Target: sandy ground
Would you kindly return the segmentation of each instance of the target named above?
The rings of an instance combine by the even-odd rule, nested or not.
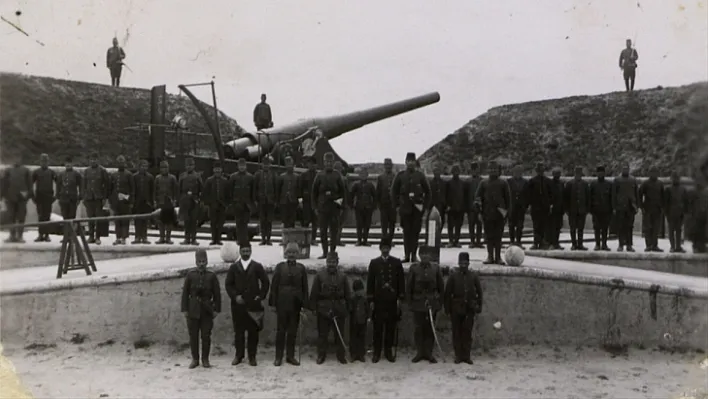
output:
[[[614,357],[601,349],[516,347],[475,354],[475,365],[454,365],[448,356],[445,364],[410,363],[411,353],[407,351],[399,352],[399,361],[393,365],[388,362],[340,365],[330,356],[324,365],[315,365],[313,348],[306,349],[300,367],[286,366],[278,368],[272,366],[273,352],[271,348],[260,348],[258,368],[245,365],[231,366],[232,348],[214,348],[212,358],[213,369],[188,369],[189,355],[186,346],[163,346],[138,349],[117,343],[100,345],[84,343],[80,345],[63,344],[58,347],[26,349],[6,349],[6,354],[14,365],[24,385],[37,398],[217,398],[284,398],[288,397],[337,398],[388,398],[395,397],[428,398],[438,397],[453,398],[487,397],[504,398],[651,398],[708,397],[708,375],[706,355],[695,353],[673,354],[649,350],[633,350],[627,355]]]

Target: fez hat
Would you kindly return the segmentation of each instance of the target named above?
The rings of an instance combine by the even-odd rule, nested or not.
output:
[[[552,171],[553,174],[560,173],[562,173],[562,171],[560,167],[554,167]]]
[[[384,164],[391,164],[393,163],[391,158],[385,158],[384,160]]]
[[[197,249],[195,253],[195,260],[198,261],[208,261],[206,249]]]
[[[385,236],[381,239],[379,247],[386,247],[390,248],[392,244],[392,241],[390,237],[386,236]]]
[[[468,252],[460,252],[458,256],[458,261],[460,262],[465,261],[469,262],[470,259],[469,254]]]
[[[597,172],[605,172],[605,166],[603,165],[598,165],[596,169]]]
[[[456,164],[451,167],[451,171],[452,173],[459,172],[460,172],[460,166]]]
[[[416,159],[415,153],[413,152],[408,152],[406,155],[405,161],[407,162],[410,161],[415,161]]]
[[[239,158],[238,160],[238,164],[246,164],[246,162],[247,162],[245,158]]]
[[[356,291],[362,290],[364,289],[364,285],[361,279],[358,279],[354,280],[352,288]]]
[[[334,251],[327,253],[327,260],[339,260],[338,253]]]
[[[545,164],[542,162],[537,162],[535,167],[537,171],[538,170],[544,170],[545,168]]]
[[[251,244],[248,240],[244,239],[241,239],[238,244],[240,248],[251,248]]]
[[[295,242],[289,242],[286,247],[286,251],[292,250],[293,249],[299,251],[299,245]]]

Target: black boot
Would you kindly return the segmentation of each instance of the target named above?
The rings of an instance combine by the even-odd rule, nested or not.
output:
[[[487,244],[487,247],[488,257],[484,262],[483,260],[483,264],[493,264],[494,262],[494,250],[491,244]]]

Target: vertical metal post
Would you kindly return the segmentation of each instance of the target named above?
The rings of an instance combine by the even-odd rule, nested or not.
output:
[[[215,85],[213,79],[210,83],[211,85],[213,101],[215,116],[216,127],[217,133],[220,139],[221,139],[220,127],[219,122],[219,115],[216,98],[215,91]]]

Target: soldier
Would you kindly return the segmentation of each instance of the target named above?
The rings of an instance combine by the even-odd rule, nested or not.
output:
[[[57,179],[57,173],[48,167],[48,154],[40,154],[40,168],[35,170],[32,174],[32,181],[35,185],[34,200],[37,210],[39,222],[49,221],[52,210],[52,205],[55,199],[55,190],[54,186]],[[50,240],[47,226],[39,226],[39,235],[34,242],[50,242]]]
[[[301,225],[306,228],[311,226],[311,241],[313,245],[316,243],[318,224],[316,212],[315,213],[312,198],[312,189],[317,172],[317,166],[315,158],[311,157],[306,157],[307,171],[299,175],[298,189],[300,190],[299,199],[302,206],[302,220]]]
[[[155,201],[154,195],[155,191],[155,178],[147,171],[148,167],[148,160],[141,160],[139,164],[139,170],[133,176],[135,191],[133,214],[145,214],[153,211],[153,205]],[[144,219],[135,219],[135,239],[131,244],[150,244],[147,237],[148,224],[148,220]]]
[[[371,246],[368,242],[369,233],[372,221],[372,216],[375,206],[376,188],[373,183],[368,180],[368,171],[362,169],[359,173],[359,181],[355,182],[352,186],[351,194],[356,217],[357,242],[356,246]]]
[[[237,241],[242,243],[249,242],[248,225],[253,207],[254,193],[254,181],[253,177],[247,170],[247,164],[245,158],[238,159],[238,171],[232,174],[229,178],[229,192],[231,195],[231,203],[235,218],[237,233]]]
[[[444,291],[443,277],[439,265],[430,262],[430,257],[427,253],[421,256],[421,261],[410,266],[407,285],[407,295],[409,307],[413,314],[414,328],[414,337],[417,353],[412,360],[413,364],[426,359],[431,363],[438,363],[432,353],[435,342],[434,327],[437,312],[443,307],[441,302]]]
[[[628,252],[634,252],[633,245],[633,229],[635,217],[638,210],[637,202],[638,192],[638,188],[636,180],[633,176],[630,176],[630,171],[628,166],[624,166],[620,176],[614,179],[613,184],[613,208],[618,228],[619,242],[618,251],[621,252],[625,246]]]
[[[78,200],[83,197],[82,186],[82,175],[73,168],[73,161],[71,157],[67,157],[65,161],[65,170],[59,173],[57,180],[57,198],[59,201],[61,211],[63,219],[74,219],[76,216],[76,211],[78,204]]]
[[[391,196],[391,189],[395,176],[393,172],[393,166],[391,158],[384,158],[384,172],[377,177],[376,191],[376,202],[380,212],[381,226],[381,232],[383,237],[394,237],[396,221],[396,211]]]
[[[664,198],[665,202],[664,208],[667,216],[669,228],[670,252],[684,253],[685,251],[682,247],[682,229],[684,221],[684,217],[689,209],[689,197],[686,188],[680,184],[680,175],[675,170],[671,176],[671,186],[666,189]]]
[[[461,252],[458,257],[458,268],[447,279],[444,295],[444,305],[445,313],[450,317],[452,326],[452,338],[455,351],[455,364],[466,363],[472,365],[471,354],[472,334],[474,323],[475,315],[481,313],[483,300],[482,289],[478,273],[469,271],[469,253]]]
[[[338,361],[343,364],[347,364],[345,345],[342,330],[348,313],[350,309],[351,295],[348,279],[345,274],[338,270],[338,254],[333,251],[328,253],[325,269],[317,273],[314,278],[310,295],[310,303],[314,305],[317,318],[318,344],[317,350],[318,354],[316,363],[321,364],[325,361],[330,332],[334,332],[337,349],[336,353]]]
[[[469,248],[482,248],[482,227],[483,229],[480,210],[476,205],[476,196],[477,190],[482,179],[479,173],[479,167],[477,162],[472,162],[470,165],[472,176],[466,181],[465,200],[467,215],[470,240]]]
[[[276,313],[277,319],[275,366],[282,366],[283,353],[286,349],[286,362],[296,366],[300,364],[294,355],[297,336],[300,322],[302,308],[309,309],[308,284],[307,272],[304,265],[296,261],[299,251],[298,243],[292,242],[287,244],[285,254],[287,261],[281,262],[276,266],[272,280],[269,298],[269,306],[273,307]]]
[[[223,175],[223,170],[220,162],[214,162],[212,169],[213,174],[205,181],[202,193],[202,202],[207,205],[209,213],[210,225],[212,239],[209,245],[222,245],[221,237],[226,215],[226,211],[231,196],[230,194],[228,181]]]
[[[390,362],[395,362],[395,357],[393,352],[398,325],[401,315],[400,301],[404,299],[405,291],[405,281],[404,272],[401,260],[390,255],[391,245],[391,237],[382,237],[380,244],[381,256],[371,260],[367,275],[367,296],[372,310],[373,332],[373,353],[372,362],[377,363],[380,359],[383,345],[385,358]]]
[[[179,203],[179,212],[184,222],[184,228],[185,240],[180,244],[185,245],[200,245],[196,240],[196,231],[200,208],[199,201],[203,187],[203,183],[201,178],[194,169],[195,168],[194,159],[190,157],[185,159],[185,171],[179,176],[179,192],[180,196]]]
[[[441,229],[444,227],[446,219],[447,208],[446,203],[446,182],[441,177],[441,169],[437,164],[433,169],[433,178],[428,182],[431,190],[431,201],[427,211],[429,212],[434,206],[438,209],[441,219]]]
[[[258,131],[268,128],[273,127],[272,115],[270,106],[266,102],[267,97],[265,93],[261,95],[261,102],[256,105],[253,112],[253,116],[254,124]]]
[[[259,245],[272,245],[271,240],[272,225],[277,197],[276,187],[277,177],[275,173],[271,168],[271,160],[269,156],[262,159],[261,169],[254,174],[254,187],[255,205],[259,211],[259,215],[261,235],[261,241]]]
[[[113,198],[114,209],[115,215],[129,215],[133,207],[135,187],[132,174],[126,170],[126,160],[122,155],[117,158],[118,170],[112,175],[112,186],[110,191]],[[130,220],[115,220],[116,240],[112,245],[126,245],[126,240],[129,236],[129,232]]]
[[[350,344],[350,355],[353,362],[358,361],[365,362],[366,348],[366,337],[368,321],[370,316],[370,308],[368,304],[363,282],[359,279],[354,279],[352,286],[353,292],[351,304],[350,332],[349,336]]]
[[[636,49],[632,48],[632,41],[628,38],[626,41],[626,48],[622,50],[619,59],[619,67],[623,70],[623,74],[626,90],[628,92],[633,91],[636,73],[638,54]]]
[[[512,177],[507,180],[510,190],[512,205],[509,214],[508,224],[510,240],[511,244],[525,249],[521,242],[522,238],[526,213],[527,201],[525,197],[528,181],[522,175],[523,170],[521,166],[517,164],[512,171]]]
[[[119,46],[117,38],[113,38],[112,43],[113,46],[108,49],[106,58],[107,68],[109,69],[111,78],[111,85],[115,87],[119,87],[123,63],[123,60],[126,56],[125,52],[122,47]]]
[[[279,206],[280,206],[281,216],[284,228],[294,228],[297,215],[297,210],[299,205],[298,194],[300,191],[298,185],[299,178],[294,171],[294,162],[292,157],[285,157],[285,163],[286,171],[278,177],[277,184],[277,188],[276,192]]]
[[[570,181],[565,184],[564,192],[565,208],[568,214],[568,218],[572,243],[571,250],[577,250],[586,251],[587,249],[583,244],[583,232],[587,214],[590,209],[591,205],[590,185],[583,180],[583,168],[576,165],[574,180]]]
[[[613,212],[612,184],[605,179],[605,167],[601,165],[596,168],[597,179],[590,184],[590,211],[592,217],[595,241],[595,251],[603,250],[604,251],[610,251],[607,243],[609,227]]]
[[[645,252],[664,252],[658,245],[658,238],[663,222],[663,209],[665,193],[664,184],[658,180],[658,171],[656,167],[652,167],[649,172],[650,176],[649,179],[642,183],[638,191],[638,198],[639,206],[642,210],[643,227],[646,245]]]
[[[449,240],[448,247],[455,248],[459,248],[460,244],[461,226],[462,226],[465,212],[465,184],[460,178],[460,165],[453,165],[451,170],[452,176],[450,180],[446,182],[445,195],[447,209],[448,239]]]
[[[534,242],[531,248],[535,250],[547,248],[547,244],[544,239],[547,228],[547,223],[550,217],[551,207],[551,180],[544,175],[545,167],[544,163],[538,162],[536,165],[536,176],[530,179],[527,185],[527,191],[525,196],[531,208],[534,236]]]
[[[210,368],[209,356],[211,343],[211,335],[214,323],[213,319],[221,312],[221,297],[220,286],[217,275],[206,267],[208,263],[207,252],[203,249],[198,249],[195,254],[197,268],[189,271],[186,276],[183,287],[181,303],[181,310],[186,317],[189,335],[192,360],[189,366],[190,370],[199,366],[199,342],[201,337],[201,361],[203,367]]]
[[[406,170],[397,174],[392,185],[391,191],[391,195],[394,207],[398,208],[404,236],[404,250],[405,254],[403,262],[416,262],[419,237],[422,225],[423,212],[430,202],[430,189],[425,175],[420,171],[416,169],[416,158],[414,153],[410,152],[406,156]]]
[[[506,181],[499,178],[500,172],[500,167],[495,161],[489,162],[489,178],[481,182],[475,196],[479,202],[479,206],[484,222],[484,229],[487,246],[488,258],[482,263],[491,264],[495,263],[500,265],[504,264],[501,258],[501,251],[503,232],[506,218],[511,205],[511,196],[509,187]]]
[[[179,187],[177,179],[174,175],[169,173],[169,165],[167,161],[160,161],[160,173],[155,179],[154,189],[155,189],[154,197],[155,203],[155,208],[159,208],[164,212],[169,209],[173,212],[179,193]],[[171,240],[171,233],[173,226],[171,223],[166,223],[161,220],[158,223],[160,237],[156,244],[174,244]]]
[[[2,182],[2,188],[0,191],[0,195],[4,201],[12,224],[24,224],[27,211],[27,200],[34,198],[32,179],[32,175],[28,168],[21,162],[17,162],[12,167],[5,170]],[[12,243],[24,243],[22,227],[12,228],[9,238],[5,242]]]
[[[565,202],[563,197],[564,191],[564,183],[560,180],[562,172],[560,168],[554,168],[552,172],[551,189],[551,204],[549,216],[550,216],[547,227],[546,239],[550,249],[559,250],[565,249],[559,244],[560,232],[563,226],[564,206]]]
[[[345,245],[342,240],[343,227],[347,220],[349,214],[349,210],[351,198],[350,197],[351,195],[350,184],[347,177],[347,173],[344,169],[341,161],[336,161],[333,166],[334,170],[339,172],[342,176],[343,182],[345,189],[345,193],[340,209],[340,211],[337,237],[337,246],[344,247]]]
[[[103,209],[106,207],[108,198],[111,194],[112,184],[111,177],[105,168],[99,165],[97,154],[90,154],[89,161],[89,167],[85,169],[83,181],[83,201],[86,211],[87,217],[91,218],[103,216]],[[88,224],[88,242],[91,243],[101,244],[99,233],[95,222],[90,221]]]
[[[231,265],[227,273],[225,284],[226,291],[231,299],[231,312],[235,339],[234,343],[236,352],[231,365],[239,365],[243,360],[245,351],[245,334],[248,333],[247,351],[248,361],[251,366],[257,366],[256,356],[259,339],[259,333],[263,327],[263,315],[264,309],[262,302],[267,296],[270,286],[268,278],[263,265],[251,258],[252,250],[249,241],[243,241],[240,246],[240,259]]]
[[[313,184],[312,193],[312,201],[317,213],[317,217],[320,224],[320,236],[323,253],[318,259],[326,259],[328,251],[335,251],[338,238],[340,210],[343,205],[344,198],[347,194],[345,185],[342,177],[340,173],[333,169],[334,160],[334,156],[330,151],[324,155],[324,170],[318,173]]]

